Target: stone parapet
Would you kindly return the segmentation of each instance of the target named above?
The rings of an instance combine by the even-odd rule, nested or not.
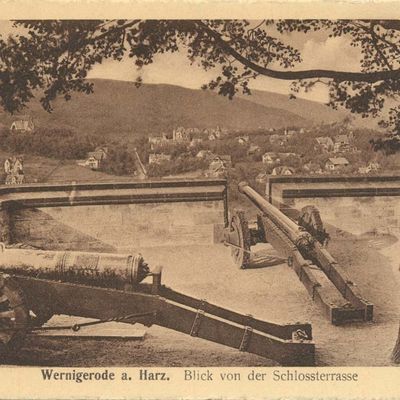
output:
[[[219,240],[218,236],[227,221],[227,186],[225,180],[172,180],[125,183],[74,184],[50,185],[25,185],[13,188],[0,187],[0,202],[1,206],[0,225],[6,227],[2,232],[6,242],[25,243],[36,247],[55,250],[127,251],[131,249],[164,245],[210,244]]]

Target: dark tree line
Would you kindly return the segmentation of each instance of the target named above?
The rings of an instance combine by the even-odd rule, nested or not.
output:
[[[65,128],[41,128],[29,133],[18,133],[5,129],[0,130],[0,139],[2,148],[12,153],[23,154],[30,154],[60,159],[81,159],[86,157],[87,152],[91,151],[96,144],[96,138],[89,135],[79,134],[72,130]]]

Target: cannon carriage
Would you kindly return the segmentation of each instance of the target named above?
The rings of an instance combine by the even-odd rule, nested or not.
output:
[[[249,315],[242,314],[175,291],[161,284],[161,266],[151,270],[140,254],[131,255],[64,251],[49,251],[33,249],[20,249],[6,248],[3,244],[0,249],[0,348],[2,352],[18,351],[18,347],[26,335],[34,331],[47,328],[42,326],[52,315],[59,314],[92,318],[98,320],[69,327],[75,332],[86,325],[114,321],[131,324],[140,323],[146,326],[157,325],[185,333],[193,337],[198,337],[272,359],[283,365],[314,365],[315,348],[312,338],[311,324],[301,323],[282,325],[258,319]]]
[[[224,243],[231,248],[231,253],[236,265],[243,269],[249,268],[251,263],[252,247],[258,243],[270,243],[286,263],[292,267],[311,296],[323,309],[332,323],[337,325],[352,321],[371,321],[373,317],[373,305],[363,297],[357,286],[348,276],[345,270],[330,254],[325,247],[329,236],[322,223],[318,210],[313,206],[308,206],[302,209],[296,221],[271,204],[245,182],[240,182],[239,191],[251,201],[259,210],[256,223],[249,224],[242,210],[236,210],[231,217],[230,223],[225,230]]]

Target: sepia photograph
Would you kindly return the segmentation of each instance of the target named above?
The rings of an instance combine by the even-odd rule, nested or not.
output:
[[[146,367],[184,367],[186,380],[202,380],[197,367],[393,367],[400,363],[400,20],[378,19],[0,19],[0,350],[0,363],[7,367],[43,367],[50,378],[55,367],[85,368],[140,367],[140,380],[164,380]],[[345,370],[337,372],[336,381],[351,380]],[[308,380],[297,377],[281,376],[281,380]]]

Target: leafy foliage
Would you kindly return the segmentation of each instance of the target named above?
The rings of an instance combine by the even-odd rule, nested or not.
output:
[[[185,157],[180,157],[173,160],[160,162],[159,164],[150,164],[148,167],[148,175],[151,177],[164,177],[170,175],[175,175],[187,172],[202,170],[206,169],[207,165],[206,161],[204,160],[189,156],[183,156]]]
[[[0,130],[0,140],[2,144],[2,148],[14,153],[39,155],[59,159],[80,159],[85,157],[88,151],[91,151],[95,146],[97,138],[87,135],[78,134],[72,130],[65,128],[54,128],[54,129],[40,128],[31,133],[15,133],[7,129]]]

